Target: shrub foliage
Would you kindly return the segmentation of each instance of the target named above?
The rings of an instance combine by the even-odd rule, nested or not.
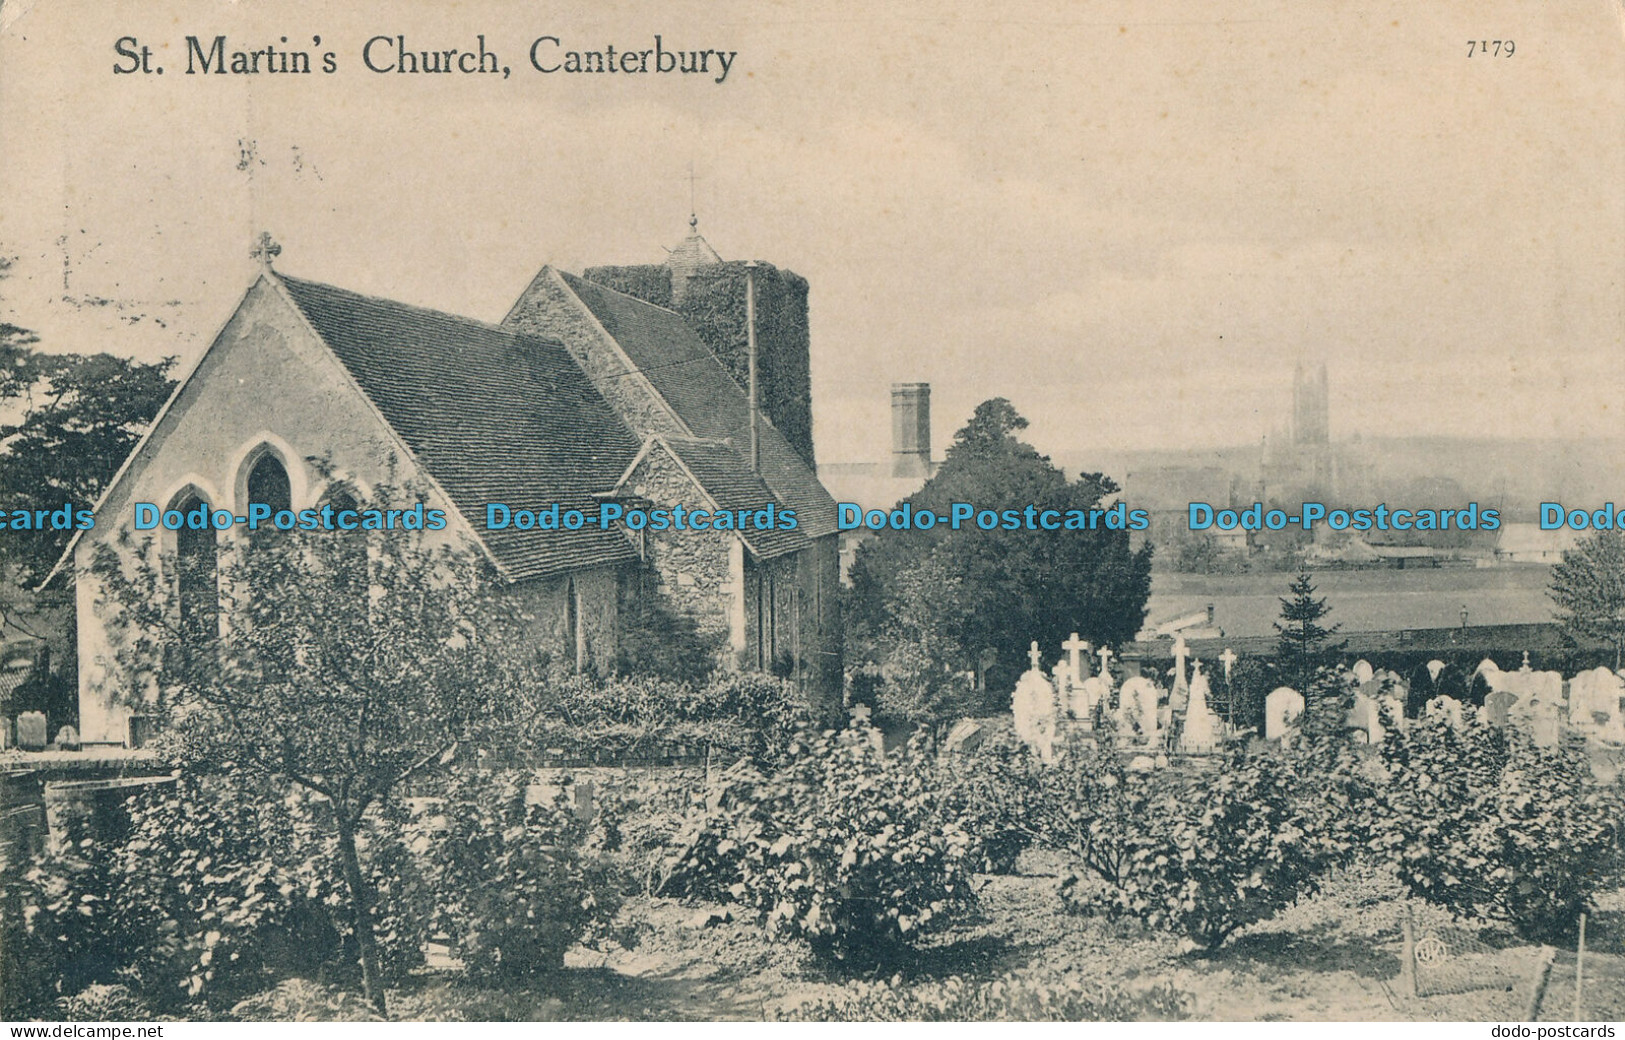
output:
[[[973,842],[956,821],[949,819],[917,745],[908,753],[888,753],[875,746],[870,731],[856,729],[810,736],[783,768],[769,775],[738,769],[712,793],[709,811],[693,818],[679,838],[668,884],[672,890],[721,898],[746,906],[774,936],[804,940],[819,955],[834,960],[879,963],[960,919],[973,904],[969,872]]]

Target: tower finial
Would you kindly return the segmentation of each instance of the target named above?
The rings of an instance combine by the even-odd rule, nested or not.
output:
[[[256,245],[251,251],[250,255],[259,261],[263,269],[267,271],[271,271],[273,258],[280,254],[281,246],[274,241],[268,232],[262,231],[258,236]]]
[[[692,232],[697,232],[697,209],[695,184],[696,178],[692,159],[689,163],[688,175],[690,190],[691,213],[689,223]]]

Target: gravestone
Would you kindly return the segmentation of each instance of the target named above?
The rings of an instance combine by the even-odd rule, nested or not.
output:
[[[1436,659],[1431,659],[1425,666],[1433,682],[1437,683],[1439,676],[1446,666],[1443,661]]]
[[[1374,677],[1374,670],[1372,665],[1367,661],[1362,659],[1355,662],[1353,666],[1353,673],[1357,682],[1363,684],[1370,682]]]
[[[1387,733],[1380,719],[1381,701],[1361,691],[1356,691],[1353,704],[1345,720],[1345,730],[1359,742],[1375,745],[1381,743]]]
[[[1092,726],[1098,706],[1104,702],[1109,702],[1111,688],[1107,681],[1098,676],[1091,676],[1074,688],[1071,709],[1074,716]]]
[[[78,750],[80,746],[80,738],[77,729],[71,725],[65,725],[58,731],[55,742],[58,747],[65,750]]]
[[[1554,702],[1544,701],[1536,701],[1533,705],[1531,715],[1528,722],[1529,727],[1528,732],[1536,746],[1544,748],[1554,747],[1560,742],[1562,730],[1562,716],[1560,706]]]
[[[1120,691],[1118,717],[1120,731],[1124,737],[1135,734],[1140,744],[1155,745],[1161,740],[1158,713],[1160,693],[1156,685],[1144,677],[1136,677],[1126,681]]]
[[[1188,689],[1186,672],[1189,649],[1184,637],[1179,635],[1172,650],[1174,658],[1170,702],[1181,706],[1185,703]]]
[[[1511,709],[1518,701],[1518,697],[1514,694],[1507,691],[1497,691],[1488,695],[1485,700],[1485,715],[1491,723],[1498,726],[1505,726],[1509,724]]]
[[[1068,639],[1061,644],[1062,649],[1068,653],[1068,660],[1073,674],[1080,682],[1090,676],[1089,658],[1092,652],[1092,644],[1080,638],[1078,632],[1073,632]]]
[[[985,742],[989,734],[989,729],[985,723],[975,719],[960,719],[951,729],[943,744],[944,753],[950,754],[959,753],[969,753],[975,750]]]
[[[1571,725],[1615,739],[1625,736],[1620,707],[1621,696],[1625,696],[1625,682],[1604,666],[1575,675],[1569,682],[1569,721]]]
[[[17,716],[17,746],[23,750],[39,751],[45,749],[47,742],[47,718],[42,712],[24,712]]]
[[[1269,740],[1279,740],[1294,730],[1305,709],[1305,700],[1302,694],[1289,687],[1281,686],[1272,691],[1265,697],[1265,738]]]
[[[1015,732],[1046,764],[1053,761],[1053,751],[1056,728],[1056,704],[1055,691],[1041,669],[1041,655],[1036,642],[1032,642],[1029,654],[1033,666],[1022,675],[1012,696],[1012,713]]]
[[[1190,691],[1184,726],[1180,740],[1181,749],[1187,753],[1212,751],[1219,743],[1222,730],[1221,722],[1209,707],[1209,681],[1197,661],[1190,683]]]

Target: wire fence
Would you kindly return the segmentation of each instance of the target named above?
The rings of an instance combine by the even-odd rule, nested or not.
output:
[[[1579,916],[1575,949],[1487,942],[1471,929],[1449,924],[1418,925],[1409,908],[1400,920],[1405,941],[1401,959],[1400,989],[1414,999],[1495,990],[1515,993],[1528,1021],[1585,1021],[1617,1018],[1625,1009],[1625,958],[1597,954],[1587,949],[1585,914]]]

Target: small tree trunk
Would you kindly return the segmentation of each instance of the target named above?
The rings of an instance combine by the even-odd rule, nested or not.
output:
[[[335,813],[338,820],[338,834],[343,873],[350,894],[353,913],[353,926],[358,948],[365,997],[382,1016],[387,1014],[385,992],[378,975],[375,937],[370,916],[370,897],[360,869],[356,848],[354,826],[340,813]]]

